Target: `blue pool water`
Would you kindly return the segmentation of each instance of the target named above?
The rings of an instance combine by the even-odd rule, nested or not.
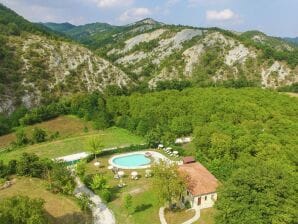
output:
[[[120,166],[125,167],[135,167],[148,165],[151,161],[149,158],[145,157],[145,155],[143,154],[131,154],[133,155],[129,155],[115,158],[114,160],[113,158],[113,163]]]

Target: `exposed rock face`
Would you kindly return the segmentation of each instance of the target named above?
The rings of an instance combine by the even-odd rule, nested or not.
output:
[[[209,54],[216,49],[217,55],[216,60],[220,62],[220,67],[216,67],[214,73],[209,75],[211,80],[215,82],[219,82],[231,79],[237,79],[244,74],[248,80],[259,81],[260,85],[266,87],[275,88],[281,85],[289,85],[297,80],[297,69],[291,70],[287,64],[283,63],[282,68],[277,70],[276,65],[271,68],[267,68],[268,61],[260,63],[259,54],[258,50],[252,47],[248,47],[242,43],[237,39],[218,31],[209,31],[197,29],[184,28],[174,29],[164,26],[153,31],[146,32],[135,36],[124,41],[124,49],[112,48],[107,55],[115,54],[117,59],[115,63],[129,69],[140,77],[139,80],[144,80],[142,76],[144,68],[149,63],[153,64],[155,68],[148,83],[153,89],[158,81],[169,80],[192,79],[195,75],[195,69],[201,65],[202,57]],[[136,46],[142,43],[147,43],[153,40],[158,41],[158,44],[153,46],[148,52],[142,49],[132,50]],[[260,34],[252,36],[252,40],[260,42],[268,41],[265,36]],[[277,72],[277,78],[273,78],[271,72]],[[283,43],[278,46],[283,48]],[[281,62],[274,63],[280,64]]]
[[[235,62],[244,63],[248,57],[252,57],[255,58],[256,56],[254,52],[249,52],[251,51],[242,44],[239,44],[239,45],[235,47],[229,51],[225,58],[225,62],[227,65],[232,66]]]
[[[277,61],[270,67],[265,69],[262,69],[262,74],[261,72],[262,78],[262,85],[265,87],[275,88],[282,85],[289,85],[289,84],[294,82],[298,82],[298,76],[293,74],[289,68],[283,64]]]

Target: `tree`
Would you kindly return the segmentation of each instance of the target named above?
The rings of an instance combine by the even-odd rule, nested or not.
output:
[[[5,224],[44,224],[48,223],[44,213],[44,207],[43,209],[44,201],[41,199],[30,199],[29,197],[21,196],[15,196],[13,197],[4,199],[0,201],[0,223]]]
[[[47,137],[46,131],[40,128],[37,128],[37,127],[33,129],[32,138],[32,140],[36,143],[44,142],[46,139],[46,135]]]
[[[131,194],[126,194],[124,197],[124,206],[127,210],[129,214],[130,213],[132,206],[132,201],[133,203]]]
[[[154,176],[153,181],[154,189],[155,187],[159,199],[161,204],[168,203],[169,208],[172,209],[175,202],[180,202],[182,198],[182,196],[186,189],[185,182],[185,177],[183,177],[183,175],[178,172],[178,168],[176,164],[174,163],[169,163],[165,161],[160,161],[160,162],[153,165],[153,172]]]
[[[75,187],[75,183],[70,171],[67,168],[65,163],[58,162],[55,163],[53,163],[51,168],[48,172],[47,174],[48,186],[49,190],[50,190],[55,193],[61,193],[69,195],[72,194]]]
[[[97,158],[97,154],[99,154],[102,150],[103,146],[104,147],[101,140],[99,138],[93,137],[95,138],[91,138],[88,142],[88,145],[90,150],[94,155],[95,161]]]
[[[23,176],[28,176],[41,178],[44,173],[45,168],[45,164],[41,161],[40,161],[39,157],[34,154],[24,153],[23,153],[20,159],[17,163],[16,171],[18,175]]]
[[[245,158],[241,167],[236,171],[232,175],[226,183],[219,189],[218,196],[221,199],[217,201],[216,206],[218,210],[218,214],[216,218],[216,223],[225,224],[231,224],[246,223],[250,224],[257,223],[263,224],[268,223],[286,223],[293,224],[297,222],[297,194],[298,190],[297,185],[297,175],[294,170],[289,167],[282,158],[265,161],[263,159],[255,158],[251,159]]]

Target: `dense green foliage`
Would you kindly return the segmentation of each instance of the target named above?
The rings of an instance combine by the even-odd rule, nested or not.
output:
[[[285,92],[291,92],[298,93],[298,83],[293,83],[292,85],[288,86],[286,86],[278,88],[278,91]]]
[[[283,38],[284,40],[290,43],[296,44],[298,47],[298,37],[294,37],[296,38]]]
[[[77,27],[76,26],[69,23],[55,23],[50,22],[46,23],[43,23],[41,24],[53,30],[58,32],[62,32],[62,33],[72,29],[73,28]]]
[[[29,197],[19,196],[14,196],[16,197],[7,198],[3,200],[0,201],[0,223],[5,224],[44,224],[48,223],[44,213],[43,204],[44,206],[44,201],[41,199],[30,199]]]
[[[247,158],[238,170],[234,172],[231,177],[219,191],[219,195],[220,199],[216,206],[219,211],[217,218],[217,223],[226,224],[235,224],[240,222],[250,224],[259,223],[257,224],[278,223],[294,224],[297,220],[297,212],[296,208],[297,202],[297,183],[298,179],[297,172],[294,171],[293,164],[290,164],[282,158],[282,159],[277,158],[285,156],[281,153],[275,158],[252,158],[254,159]]]
[[[8,116],[0,115],[0,135],[2,135],[10,132],[14,127],[18,127],[20,125],[29,125],[48,120],[64,114],[72,114],[77,116],[86,120],[92,120],[95,128],[99,129],[109,127],[110,123],[109,122],[110,118],[106,111],[105,106],[105,100],[101,94],[97,93],[93,93],[91,94],[78,94],[74,95],[70,98],[62,98],[60,101],[34,108],[29,111],[21,108],[17,110],[13,113]],[[22,142],[20,145],[28,143]],[[37,139],[32,139],[35,141]]]

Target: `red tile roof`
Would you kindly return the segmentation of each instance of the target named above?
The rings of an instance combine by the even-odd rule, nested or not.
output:
[[[211,193],[216,192],[216,189],[219,183],[218,181],[204,166],[197,162],[193,163],[191,163],[180,165],[178,169],[180,173],[186,174],[187,178],[187,187],[190,192],[193,196],[196,196]]]
[[[190,156],[182,158],[183,164],[185,164],[195,162],[195,161],[194,157]]]

